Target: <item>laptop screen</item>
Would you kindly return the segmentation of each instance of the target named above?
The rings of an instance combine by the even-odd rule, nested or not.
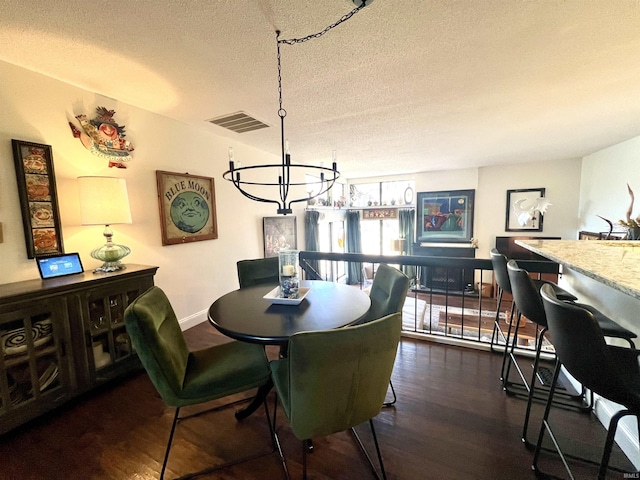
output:
[[[78,253],[70,253],[44,257],[37,257],[36,260],[41,278],[46,279],[80,273],[84,272],[80,258]]]

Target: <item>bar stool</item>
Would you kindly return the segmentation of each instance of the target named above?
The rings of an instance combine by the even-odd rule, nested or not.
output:
[[[505,347],[503,353],[503,360],[500,375],[500,379],[502,382],[505,368],[506,357],[515,309],[515,303],[512,302],[509,315],[507,335],[505,336],[500,326],[500,311],[504,292],[505,293],[512,295],[511,287],[506,267],[507,263],[507,258],[494,247],[490,252],[494,275],[494,278],[498,288],[498,293],[496,309],[496,313],[490,346],[490,350],[494,352],[494,346],[498,341],[498,335],[502,336],[505,343]]]
[[[506,337],[505,337],[499,324],[501,303],[505,292],[508,294],[513,295],[507,268],[508,258],[493,247],[490,252],[494,275],[498,288],[498,296],[496,310],[496,314],[490,347],[491,351],[494,352],[494,345],[497,339],[499,333],[505,342],[505,346],[503,352],[503,359],[501,368],[500,379],[503,383],[503,387],[507,393],[516,393],[510,391],[504,375],[508,352],[509,339],[512,331],[513,319],[516,309],[516,303],[512,301],[508,323],[508,328]],[[578,299],[565,290],[554,284],[551,284],[559,297],[563,299],[572,301]],[[543,280],[531,279],[538,290],[544,284],[549,282]]]
[[[542,286],[541,295],[556,353],[556,362],[553,378],[533,459],[532,468],[535,472],[539,472],[537,464],[545,431],[548,432],[569,474],[573,478],[566,459],[567,455],[563,454],[549,423],[549,415],[561,366],[588,389],[597,394],[624,407],[611,418],[600,464],[598,478],[605,479],[618,421],[626,415],[635,415],[640,423],[640,370],[638,362],[640,351],[606,344],[603,331],[593,313],[577,305],[564,302],[558,299],[551,288]]]
[[[540,292],[526,270],[519,268],[516,262],[512,260],[507,263],[507,268],[515,303],[518,311],[516,326],[509,354],[505,375],[508,379],[510,368],[513,363],[528,392],[528,398],[522,434],[522,441],[527,445],[532,445],[527,438],[527,431],[533,399],[547,401],[548,391],[543,392],[543,397],[536,397],[536,378],[540,372],[540,358],[545,334],[548,330],[547,319]],[[531,379],[528,383],[524,374],[517,362],[514,351],[518,333],[519,321],[523,315],[536,324],[537,336],[535,355]],[[576,303],[572,303],[591,312],[605,336],[624,339],[634,348],[632,339],[636,338],[636,334],[618,324],[591,306]],[[572,407],[587,412],[591,410],[591,402],[584,404],[584,387],[582,393],[578,395],[566,394],[568,401],[554,401],[557,406]],[[547,284],[542,287],[554,291],[554,297],[559,298],[552,284]]]

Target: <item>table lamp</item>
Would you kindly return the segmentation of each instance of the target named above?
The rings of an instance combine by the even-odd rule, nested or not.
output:
[[[80,205],[81,221],[82,225],[105,225],[104,235],[107,242],[102,246],[93,250],[90,256],[105,263],[99,267],[93,272],[110,272],[126,268],[120,261],[132,251],[126,246],[116,244],[112,242],[113,232],[109,225],[132,222],[125,179],[110,177],[87,176],[78,178]]]

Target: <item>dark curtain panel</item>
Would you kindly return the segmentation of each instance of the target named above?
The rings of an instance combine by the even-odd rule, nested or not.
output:
[[[399,235],[403,245],[402,255],[412,255],[412,246],[415,239],[415,209],[399,209]],[[402,270],[409,278],[414,279],[416,275],[416,268],[413,266],[402,266]]]
[[[347,211],[347,253],[362,253],[362,248],[360,224],[360,211]],[[352,284],[362,283],[362,262],[347,262],[347,283]]]
[[[305,213],[305,250],[310,251],[319,251],[319,222],[320,212],[311,210],[307,210]],[[310,260],[309,265],[317,272],[319,272],[319,262],[316,260]]]

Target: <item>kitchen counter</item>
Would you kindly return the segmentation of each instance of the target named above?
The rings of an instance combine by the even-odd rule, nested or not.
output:
[[[556,262],[568,268],[587,276],[635,298],[640,299],[640,241],[603,241],[569,240],[516,240],[516,244]]]

